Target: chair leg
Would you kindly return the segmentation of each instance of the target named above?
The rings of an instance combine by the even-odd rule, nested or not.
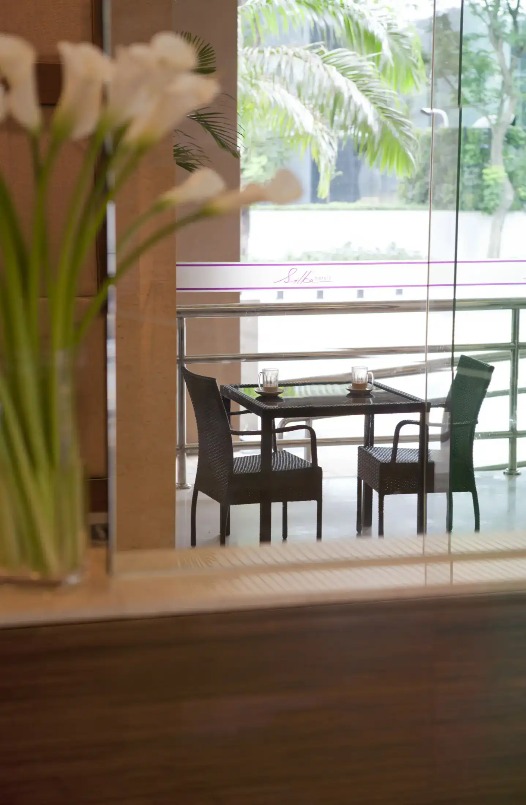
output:
[[[221,546],[226,544],[226,537],[229,533],[229,506],[225,505],[220,505],[220,542]]]
[[[191,547],[196,547],[196,507],[198,495],[198,491],[194,486],[191,503]]]
[[[384,534],[384,495],[378,492],[378,536],[383,538]]]
[[[286,540],[288,536],[288,523],[287,502],[283,502],[282,507],[282,536],[283,540]]]
[[[363,515],[362,513],[363,525],[366,527],[371,527],[372,523],[372,508],[373,490],[371,486],[364,482],[363,487]]]
[[[322,496],[317,500],[317,511],[316,532],[316,539],[321,541],[322,537]]]
[[[446,529],[449,534],[452,531],[453,519],[453,494],[450,490],[447,493],[447,506],[446,525]]]
[[[361,479],[358,476],[357,481],[357,501],[356,524],[356,531],[359,536],[362,530],[362,487],[363,487]]]
[[[473,506],[474,510],[475,528],[475,532],[480,531],[480,511],[479,506],[478,495],[476,487],[473,487],[472,492]]]

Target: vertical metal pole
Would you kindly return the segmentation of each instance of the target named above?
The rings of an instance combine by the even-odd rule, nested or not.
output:
[[[512,344],[510,366],[509,412],[509,455],[508,468],[504,470],[504,474],[512,476],[521,475],[517,468],[517,419],[518,397],[519,373],[519,364],[520,354],[519,350],[520,328],[520,308],[512,308],[512,327],[511,338]]]
[[[176,489],[187,489],[191,486],[187,483],[186,472],[186,392],[182,369],[184,365],[186,356],[186,321],[181,315],[177,320],[177,399],[176,403],[177,407],[177,439],[176,462]]]

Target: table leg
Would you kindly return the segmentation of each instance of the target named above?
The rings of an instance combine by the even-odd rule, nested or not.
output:
[[[373,491],[371,487],[364,483],[363,506],[362,522],[364,527],[371,527],[372,523],[372,496]],[[364,444],[366,447],[370,447],[374,445],[374,415],[366,415],[364,423]]]
[[[261,440],[261,465],[262,473],[270,473],[272,466],[272,441],[273,431],[272,424],[273,420],[269,417],[261,417],[261,429],[262,433]],[[260,542],[271,542],[271,502],[270,498],[265,499],[264,492],[260,504]]]
[[[426,532],[426,480],[428,444],[427,412],[425,408],[421,411],[420,417],[419,440],[419,465],[420,469],[419,476],[420,481],[417,502],[417,533],[422,534]]]

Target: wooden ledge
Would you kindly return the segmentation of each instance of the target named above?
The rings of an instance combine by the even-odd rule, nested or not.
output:
[[[428,556],[422,553],[422,540],[353,542],[354,550],[347,545],[347,557],[341,544],[327,545],[307,562],[290,562],[295,552],[269,548],[258,549],[250,564],[246,549],[235,563],[235,548],[218,552],[223,564],[210,561],[211,551],[207,552],[208,561],[199,565],[199,550],[171,554],[175,565],[139,572],[138,553],[129,553],[127,573],[121,556],[119,573],[110,577],[106,572],[106,550],[94,547],[89,556],[89,569],[83,582],[71,588],[47,589],[23,588],[6,585],[0,588],[0,627],[126,619],[220,611],[405,599],[458,596],[526,591],[526,551],[519,547],[524,535],[507,535],[477,538],[478,543],[444,550],[444,542],[433,538],[435,549]],[[419,545],[420,555],[414,548]]]

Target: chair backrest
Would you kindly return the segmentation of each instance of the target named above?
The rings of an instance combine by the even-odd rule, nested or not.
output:
[[[183,366],[183,374],[193,406],[197,423],[199,452],[198,457],[198,477],[203,481],[217,485],[218,491],[226,488],[230,476],[233,470],[233,448],[228,417],[215,378],[195,374]]]
[[[445,411],[449,418],[448,427],[450,434],[450,467],[452,486],[456,485],[454,477],[456,473],[461,473],[468,468],[472,469],[472,459],[474,436],[479,412],[492,376],[495,367],[470,357],[461,355],[459,359],[457,369],[445,405]]]

